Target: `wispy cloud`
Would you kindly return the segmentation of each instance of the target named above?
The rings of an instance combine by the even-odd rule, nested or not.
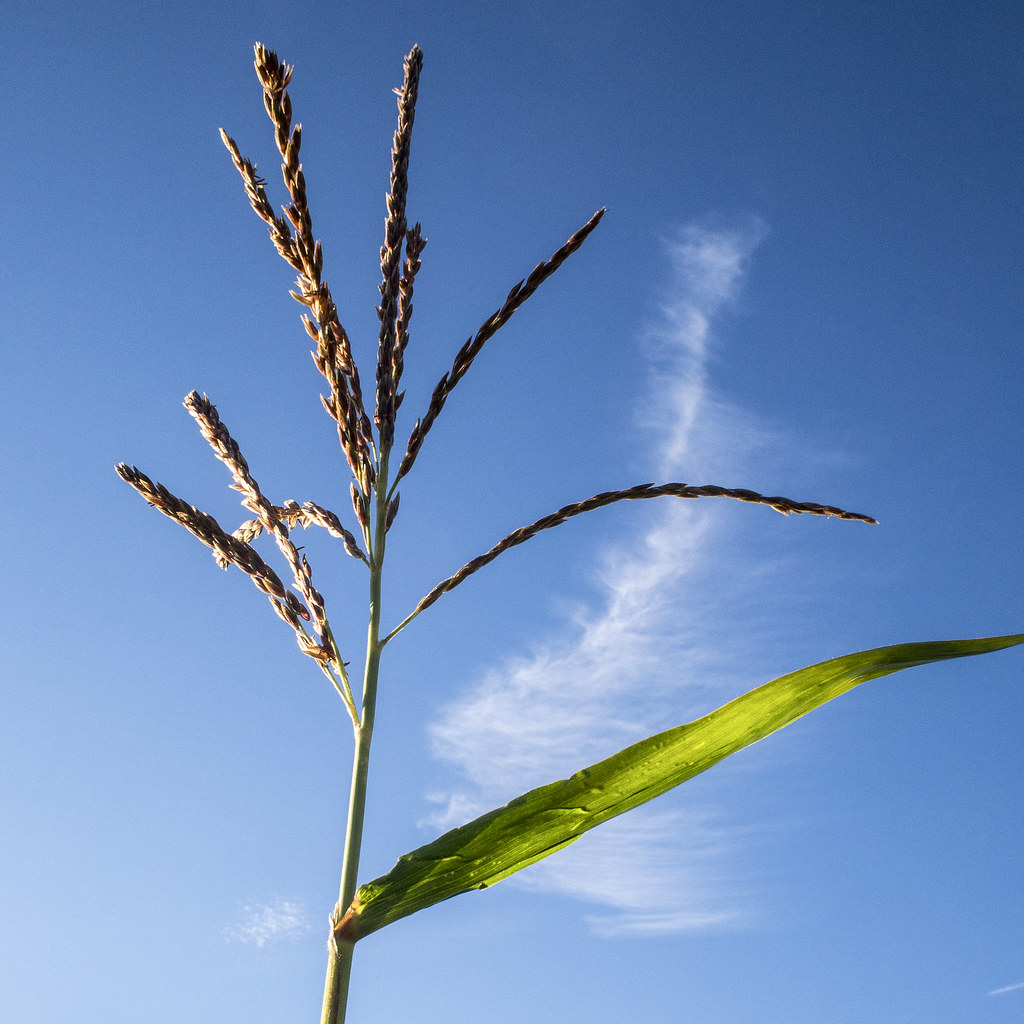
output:
[[[607,908],[607,913],[586,915],[586,922],[596,934],[606,937],[624,934],[657,934],[734,925],[745,916],[724,897],[738,895],[736,881],[722,869],[737,841],[736,835],[716,825],[712,816],[695,810],[662,812],[642,810],[610,822],[548,860],[517,877],[516,884],[531,891],[558,893]]]
[[[660,316],[645,331],[646,352],[655,367],[654,386],[644,405],[646,426],[660,435],[657,466],[666,475],[682,470],[704,471],[707,464],[742,459],[756,438],[754,428],[739,410],[723,406],[708,383],[708,360],[713,340],[712,320],[739,296],[748,259],[767,232],[763,223],[755,219],[741,227],[713,230],[690,225],[664,241],[673,279],[660,304]],[[723,446],[723,427],[727,441]]]
[[[991,991],[987,993],[987,996],[997,996],[1020,990],[1024,990],[1024,982],[1021,982],[999,988]]]
[[[454,826],[525,789],[565,775],[658,729],[674,725],[707,700],[709,687],[727,675],[735,692],[736,677],[720,641],[725,618],[708,594],[724,590],[707,586],[709,574],[721,571],[723,555],[715,516],[700,502],[665,502],[644,513],[644,531],[604,552],[595,570],[602,596],[593,605],[577,608],[559,640],[491,671],[462,699],[447,707],[430,729],[436,755],[456,768],[461,783],[432,797],[439,806],[432,824]],[[646,426],[656,439],[645,472],[696,483],[726,481],[706,479],[704,474],[736,471],[765,434],[716,398],[706,378],[713,319],[738,297],[746,263],[763,236],[763,225],[756,222],[718,231],[690,225],[665,242],[671,276],[657,319],[644,334],[645,351],[652,364],[651,391],[643,403]],[[516,876],[514,882],[530,889],[562,893],[606,909],[587,920],[598,934],[657,933],[718,926],[740,920],[738,886],[723,871],[736,837],[718,826],[711,811],[663,812],[644,807],[591,833],[566,850]]]
[[[225,930],[225,939],[262,948],[270,943],[296,937],[309,929],[303,906],[298,903],[281,899],[276,899],[268,904],[247,905],[242,908],[241,919],[239,923]]]

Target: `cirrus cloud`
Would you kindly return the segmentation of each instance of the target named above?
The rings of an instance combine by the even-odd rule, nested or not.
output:
[[[708,580],[721,570],[723,545],[717,543],[716,517],[704,502],[665,502],[647,515],[643,531],[602,551],[594,568],[601,596],[589,605],[578,607],[560,636],[527,656],[512,659],[488,672],[429,727],[434,754],[454,768],[458,782],[429,798],[438,806],[428,821],[449,828],[528,788],[562,777],[656,730],[677,724],[686,710],[697,709],[717,680],[737,681],[723,655],[721,606],[709,597]],[[706,808],[664,811],[642,808],[587,835],[567,849],[514,877],[513,883],[530,890],[562,893],[604,910],[586,919],[596,934],[662,933],[735,924],[744,918],[742,888],[725,868],[737,837],[716,823],[716,813]],[[706,376],[714,320],[737,297],[748,260],[765,233],[762,223],[753,221],[741,227],[714,230],[690,225],[665,243],[672,280],[661,300],[659,315],[643,334],[644,350],[652,365],[650,393],[643,403],[647,425],[656,438],[647,469],[666,479],[696,480],[695,474],[735,470],[756,446],[754,425],[715,396]],[[668,692],[672,695],[670,718],[664,710]]]

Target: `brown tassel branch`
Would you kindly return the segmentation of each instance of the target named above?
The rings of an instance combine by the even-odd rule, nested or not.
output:
[[[693,499],[704,497],[726,497],[745,502],[768,506],[783,514],[806,514],[861,522],[877,525],[877,520],[864,514],[849,512],[836,507],[807,502],[797,502],[781,496],[766,496],[750,490],[707,485],[696,486],[683,483],[668,483],[659,485],[648,483],[614,491],[602,492],[582,501],[567,505],[525,527],[513,531],[486,552],[468,562],[454,574],[437,584],[416,606],[413,612],[386,637],[387,642],[423,611],[504,552],[531,539],[541,532],[565,523],[568,519],[621,501],[642,500],[665,496]]]

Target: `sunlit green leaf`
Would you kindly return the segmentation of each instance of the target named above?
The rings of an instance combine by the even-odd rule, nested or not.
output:
[[[568,778],[533,790],[401,857],[389,873],[361,887],[337,930],[338,937],[351,942],[401,918],[471,889],[485,888],[574,842],[584,832],[673,788],[863,682],[911,667],[948,659],[991,652],[1024,643],[1024,634],[991,638],[896,645],[844,656],[796,671],[753,690],[700,719],[650,737]],[[887,741],[898,744],[899,736],[888,736]]]

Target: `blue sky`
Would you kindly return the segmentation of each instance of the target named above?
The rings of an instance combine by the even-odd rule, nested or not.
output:
[[[1013,3],[518,3],[500,9],[468,3],[65,5],[16,3],[5,18],[7,255],[0,279],[4,501],[0,841],[0,1019],[46,1024],[317,1019],[328,913],[336,897],[351,739],[344,707],[238,572],[220,573],[199,543],[145,506],[112,471],[124,459],[231,526],[247,517],[180,403],[191,388],[209,393],[269,495],[347,509],[348,480],[282,264],[252,213],[216,130],[223,126],[283,196],[250,56],[257,38],[298,68],[291,90],[324,270],[367,376],[371,372],[385,192],[402,57],[417,42],[426,53],[411,158],[409,211],[427,234],[399,432],[409,428],[457,350],[521,278],[602,206],[610,210],[590,240],[490,343],[449,401],[407,482],[390,545],[384,620],[396,624],[431,586],[513,529],[596,491],[667,479],[756,489],[875,514],[881,526],[791,517],[727,501],[629,503],[579,518],[505,555],[425,613],[387,649],[370,788],[364,881],[450,825],[804,664],[882,644],[1024,631],[1021,455],[1024,17]],[[489,892],[462,896],[375,934],[357,947],[351,1021],[615,1022],[1004,1024],[1024,1015],[1022,661],[1014,650],[876,681]],[[346,656],[358,661],[366,619],[361,568],[325,537],[302,538]]]

